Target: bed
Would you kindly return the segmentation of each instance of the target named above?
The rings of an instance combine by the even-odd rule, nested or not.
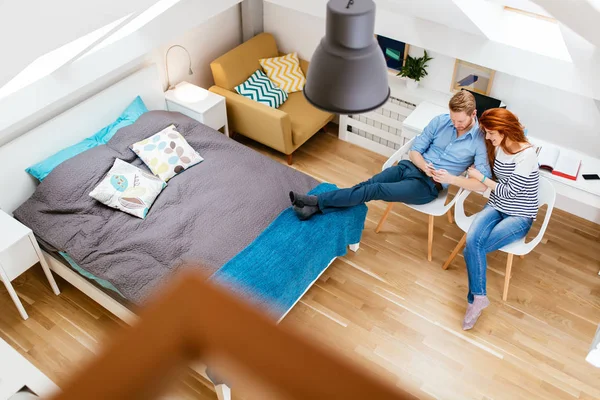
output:
[[[0,206],[31,227],[49,253],[54,250],[70,258],[71,266],[55,255],[47,257],[52,270],[128,324],[136,318],[133,305],[142,303],[148,294],[179,267],[202,262],[206,276],[266,310],[279,322],[336,257],[345,254],[347,246],[357,251],[367,207],[362,206],[301,223],[295,219],[286,193],[290,190],[315,193],[334,189],[333,185],[320,183],[311,177],[274,161],[181,114],[167,112],[157,67],[151,64],[39,127],[0,147]],[[143,168],[143,164],[128,147],[173,123],[190,144],[205,160],[172,179],[157,199],[145,220],[134,218],[119,211],[98,205],[87,195],[108,170],[116,157]],[[138,94],[150,110],[134,124],[121,130],[104,146],[96,147],[61,164],[39,185],[23,171],[28,166],[85,137],[111,120]],[[78,272],[78,268],[112,284],[121,294],[102,289]],[[269,260],[270,269],[262,272],[254,267],[258,260]]]

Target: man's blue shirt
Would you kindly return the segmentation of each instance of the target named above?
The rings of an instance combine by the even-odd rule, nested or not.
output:
[[[411,149],[420,153],[426,161],[432,163],[436,169],[445,169],[451,174],[456,176],[460,175],[472,165],[488,178],[492,176],[488,160],[484,135],[480,132],[477,120],[468,132],[457,138],[457,132],[448,114],[443,114],[434,118],[416,138]]]

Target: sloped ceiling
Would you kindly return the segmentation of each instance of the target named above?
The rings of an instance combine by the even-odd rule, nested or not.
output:
[[[465,13],[453,0],[376,0],[377,9],[382,9],[431,21],[459,30],[475,34],[483,34],[483,32]]]
[[[593,6],[590,0],[571,0],[567,1],[547,0],[531,0],[542,7],[555,18],[585,39],[596,46],[600,48],[600,9]]]
[[[572,60],[560,59],[493,40],[500,30],[494,18],[503,10],[501,3],[482,0],[375,0],[377,7],[375,33],[389,37],[454,58],[458,58],[524,79],[591,98],[600,99],[600,61],[594,43],[600,40],[600,13],[584,0],[534,0],[535,4],[544,8],[562,24],[561,31],[566,32],[565,43]],[[327,0],[264,0],[272,3],[322,18],[324,24]],[[581,11],[590,15],[578,18],[571,8],[581,3],[587,6]],[[578,27],[585,24],[590,26]]]
[[[125,16],[143,10],[158,0],[8,0],[0,1],[0,48],[3,52],[2,63],[0,70],[0,87],[34,60],[42,55]]]
[[[242,0],[181,0],[139,29],[118,41],[74,62],[64,65],[60,70],[26,86],[12,94],[0,99],[0,145],[31,129],[62,111],[73,106],[91,94],[121,79],[137,69],[158,47],[169,43],[213,17],[238,4]],[[102,0],[106,4],[112,3],[116,10],[116,0]],[[60,0],[55,0],[55,3],[70,3]],[[89,0],[79,0],[87,5]],[[138,4],[148,5],[152,2],[148,2]],[[5,58],[0,69],[4,68]],[[131,0],[122,0],[123,4]],[[94,4],[97,0],[89,1]]]

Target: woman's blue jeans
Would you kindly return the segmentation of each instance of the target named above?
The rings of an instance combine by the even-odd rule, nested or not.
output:
[[[533,218],[510,216],[501,212],[488,205],[480,212],[476,216],[467,234],[466,244],[464,255],[467,267],[469,284],[468,302],[472,303],[474,299],[474,295],[486,295],[486,271],[487,267],[486,254],[499,249],[526,236],[533,223]]]

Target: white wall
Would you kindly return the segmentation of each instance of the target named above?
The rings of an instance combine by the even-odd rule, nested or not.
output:
[[[243,0],[241,4],[242,28],[242,32],[243,40],[245,41],[262,32],[263,32],[263,0]]]
[[[169,52],[169,73],[171,84],[176,84],[182,81],[187,81],[201,87],[208,88],[214,84],[210,67],[210,62],[238,45],[242,43],[242,30],[240,22],[240,5],[233,7],[210,19],[196,28],[187,32],[182,36],[160,47],[151,53],[150,58],[151,62],[157,63],[164,74],[165,66],[165,54],[170,45],[179,44],[186,48],[191,54],[193,75],[188,75],[188,56],[182,49],[174,48]],[[166,89],[166,77],[163,75],[165,86]]]
[[[496,73],[492,89],[490,95],[503,101],[511,111],[518,115],[523,124],[528,128],[529,134],[562,146],[568,147],[596,157],[600,157],[600,108],[597,101],[581,96],[502,73]],[[427,51],[434,59],[429,64],[429,75],[421,81],[423,86],[437,91],[448,92],[450,87],[454,67],[455,59],[436,53]],[[409,52],[411,56],[422,56],[423,50],[412,45]]]
[[[279,51],[284,52],[298,52],[299,57],[306,60],[310,60],[314,51],[325,34],[325,24],[324,20],[318,17],[293,10],[270,3],[265,2],[263,6],[263,21],[264,31],[273,34],[276,40]]]
[[[533,136],[595,156],[600,158],[600,107],[595,100],[506,74],[497,72],[494,82],[491,96],[501,99],[510,109],[517,114]],[[318,17],[266,2],[264,6],[264,31],[273,33],[282,51],[298,51],[302,58],[309,59],[325,32],[325,21]],[[450,57],[428,50],[428,54],[434,58],[429,64],[429,75],[420,82],[424,87],[442,92],[449,92],[455,62],[455,58]],[[414,56],[421,56],[424,50],[415,46],[410,46],[409,55]]]

